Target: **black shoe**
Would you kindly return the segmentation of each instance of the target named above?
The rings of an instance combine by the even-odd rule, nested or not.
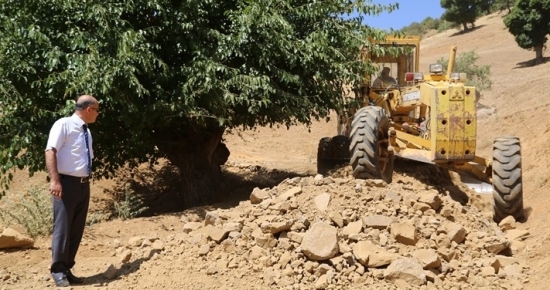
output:
[[[84,281],[85,280],[79,277],[74,276],[70,270],[69,270],[65,272],[65,275],[69,283],[74,284],[83,284]]]
[[[70,285],[68,280],[65,274],[63,273],[51,273],[53,279],[55,283],[56,287],[69,287]]]

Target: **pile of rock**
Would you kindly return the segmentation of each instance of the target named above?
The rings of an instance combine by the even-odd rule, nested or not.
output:
[[[285,289],[397,289],[495,289],[522,289],[522,284],[528,280],[528,268],[511,255],[523,248],[522,240],[529,233],[515,229],[514,219],[506,219],[499,225],[492,222],[487,214],[472,206],[462,205],[450,198],[447,193],[405,182],[398,182],[388,185],[380,180],[357,180],[350,178],[332,178],[319,176],[287,179],[272,189],[255,189],[248,200],[233,208],[210,211],[204,216],[189,214],[182,216],[183,231],[170,237],[146,239],[136,236],[126,245],[119,244],[117,251],[122,263],[138,256],[149,258],[163,251],[172,255],[183,254],[197,260],[192,266],[211,275],[227,275],[231,277],[260,277],[264,288],[275,287]]]

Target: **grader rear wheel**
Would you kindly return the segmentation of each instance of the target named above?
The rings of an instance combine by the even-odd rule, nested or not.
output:
[[[510,215],[519,220],[523,218],[523,196],[522,179],[521,156],[521,147],[519,139],[516,137],[505,136],[496,139],[493,144],[492,176],[494,207],[494,220],[498,222]]]
[[[389,130],[390,124],[383,108],[375,106],[362,107],[355,115],[350,136],[350,154],[351,156],[350,163],[352,167],[354,177],[360,179],[382,179],[388,183],[391,183],[393,174],[394,158],[393,150],[389,144]]]
[[[329,137],[322,138],[319,142],[317,154],[317,172],[321,174],[325,174],[331,169],[340,164],[349,162],[349,138],[345,136],[338,135],[331,138]]]

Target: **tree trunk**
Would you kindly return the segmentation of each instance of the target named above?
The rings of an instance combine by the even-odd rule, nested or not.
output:
[[[468,27],[466,22],[462,23],[463,27],[463,31],[465,32],[468,31]]]
[[[537,47],[536,45],[534,49],[536,53],[535,64],[536,65],[543,63],[543,45],[538,45]]]
[[[191,207],[205,204],[211,202],[220,196],[220,192],[222,180],[222,172],[220,166],[224,164],[229,156],[229,152],[226,146],[221,142],[224,128],[216,127],[213,126],[203,130],[187,129],[182,132],[163,132],[163,140],[167,141],[157,145],[159,150],[174,165],[180,169],[181,193],[184,197],[185,207]]]

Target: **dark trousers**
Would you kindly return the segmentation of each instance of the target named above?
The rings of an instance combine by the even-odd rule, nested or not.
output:
[[[78,179],[61,178],[62,190],[62,196],[61,200],[52,197],[54,222],[52,241],[52,259],[51,272],[54,273],[64,272],[71,269],[75,263],[75,259],[84,231],[89,204],[90,196],[90,187],[89,183],[80,183]]]

